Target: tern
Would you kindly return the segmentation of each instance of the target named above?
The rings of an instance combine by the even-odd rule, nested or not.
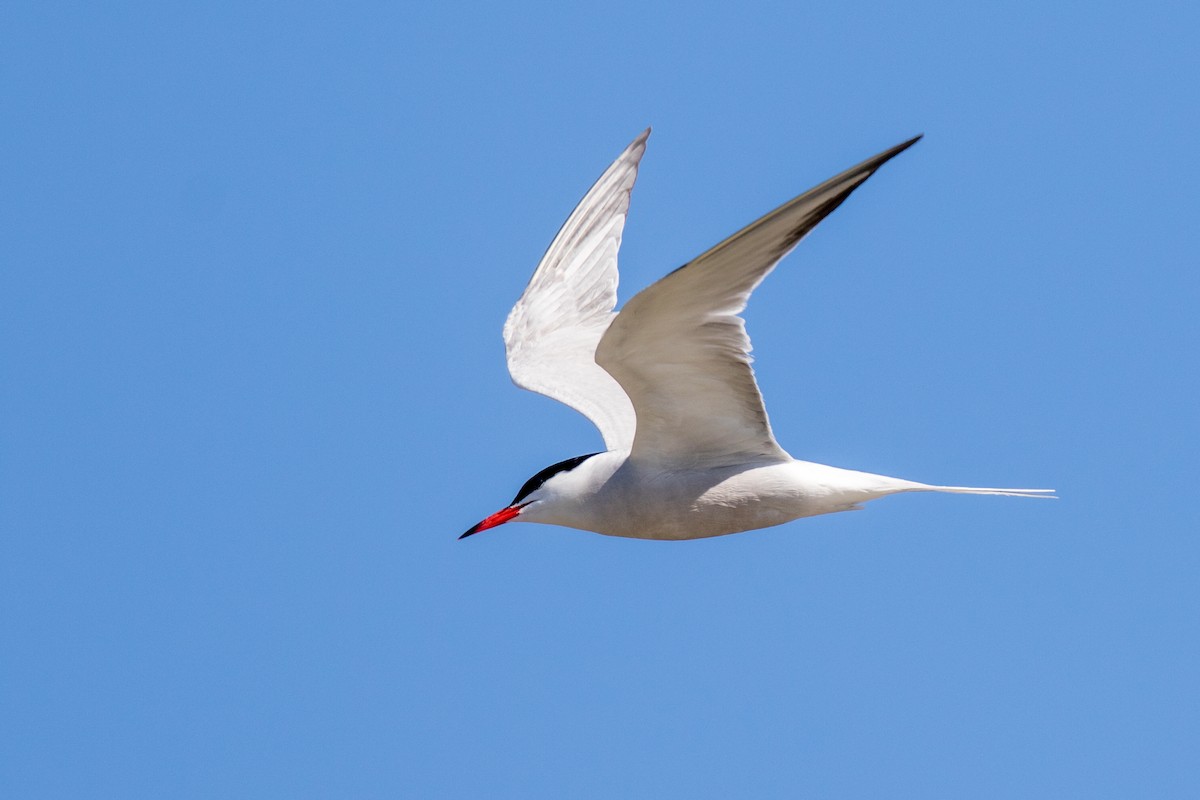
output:
[[[938,486],[794,459],[776,442],[751,365],[751,345],[741,315],[753,290],[800,241],[882,165],[917,142],[919,135],[862,162],[782,205],[635,295],[617,314],[617,255],[638,169],[650,132],[647,128],[601,175],[558,231],[502,329],[510,375],[517,386],[555,399],[586,415],[601,432],[607,451],[572,457],[545,468],[526,481],[511,503],[467,530],[460,539],[514,520],[563,526],[612,536],[662,540],[698,539],[764,528],[804,517],[857,509],[865,502],[897,493],[924,492],[1046,497],[1054,490]]]

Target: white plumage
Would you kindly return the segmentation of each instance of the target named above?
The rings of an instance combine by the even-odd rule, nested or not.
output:
[[[561,461],[532,477],[511,504],[464,533],[464,537],[514,519],[563,525],[611,535],[655,539],[700,538],[771,526],[797,518],[857,508],[860,503],[897,492],[925,491],[1046,497],[1054,490],[936,486],[795,460],[776,443],[751,366],[750,343],[740,314],[756,286],[798,242],[883,164],[919,140],[919,136],[883,152],[791,200],[635,295],[616,314],[617,256],[632,190],[650,129],[635,139],[589,190],[555,237],[503,328],[509,367],[515,384],[563,402],[591,419],[601,431],[608,452]]]

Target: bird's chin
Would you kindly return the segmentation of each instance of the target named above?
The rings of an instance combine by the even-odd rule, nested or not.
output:
[[[474,534],[506,523],[517,517],[521,512],[521,506],[509,506],[489,516],[468,530],[459,537],[460,540]]]

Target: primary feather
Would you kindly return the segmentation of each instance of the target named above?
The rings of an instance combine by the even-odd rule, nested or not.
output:
[[[786,459],[790,456],[775,441],[751,365],[751,345],[741,314],[753,290],[786,254],[885,162],[920,140],[918,136],[859,164],[779,207],[637,294],[625,305],[599,343],[595,360],[616,379],[633,403],[638,423],[632,453],[637,460],[719,467],[756,458]]]
[[[614,317],[618,281],[617,258],[631,194],[650,129],[635,139],[588,191],[552,241],[520,299],[509,314],[503,332],[510,375],[517,386],[555,398],[585,415],[598,427],[609,450],[628,450],[633,440],[635,425],[634,408],[622,387],[593,359],[598,343]]]

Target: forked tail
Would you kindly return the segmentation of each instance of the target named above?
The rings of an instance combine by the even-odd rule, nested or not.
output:
[[[926,485],[922,484],[912,491],[934,491],[938,492],[980,495],[993,495],[1040,498],[1045,499],[1057,499],[1053,489],[988,488]]]

